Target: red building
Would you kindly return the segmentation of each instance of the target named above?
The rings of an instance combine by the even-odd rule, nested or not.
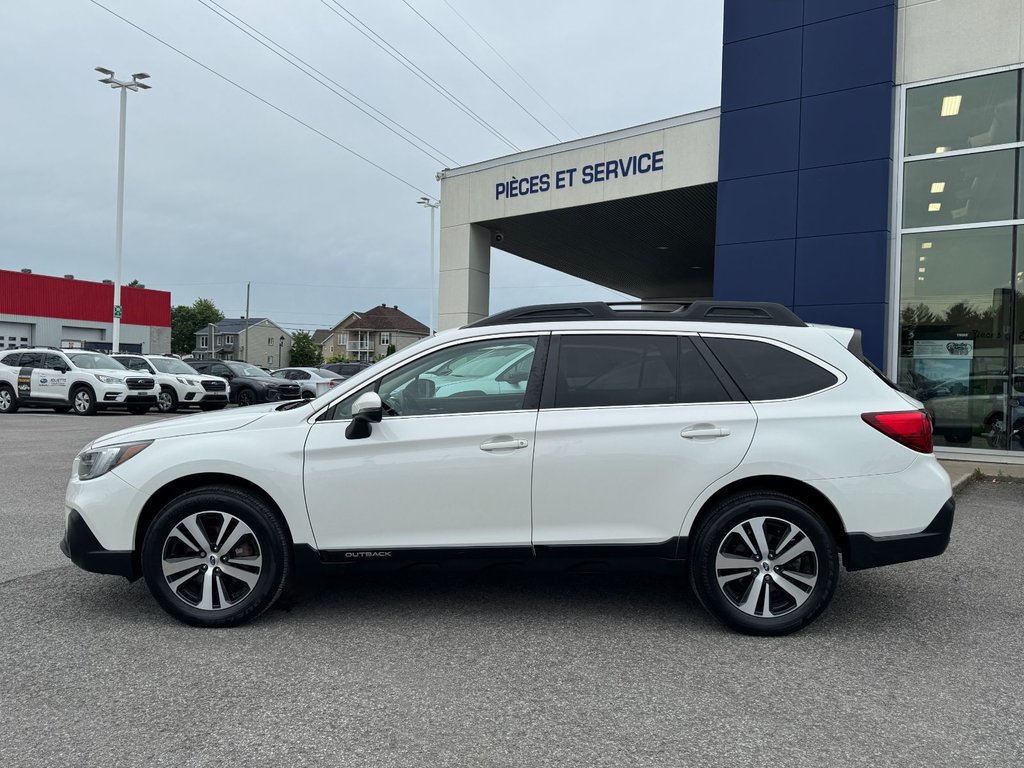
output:
[[[114,285],[109,282],[95,282],[76,279],[72,276],[58,277],[39,275],[26,271],[0,270],[0,350],[30,345],[36,345],[109,351],[111,347]],[[138,288],[121,287],[122,314],[120,337],[121,350],[158,354],[170,352],[171,336],[171,308],[169,292]]]

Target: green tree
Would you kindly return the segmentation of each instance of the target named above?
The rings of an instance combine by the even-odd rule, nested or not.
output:
[[[297,331],[293,336],[290,354],[290,365],[296,367],[317,367],[323,363],[322,350],[313,341],[312,335],[306,331]]]
[[[224,315],[210,299],[200,298],[191,305],[180,305],[172,308],[171,317],[172,341],[172,353],[185,355],[192,352],[195,347],[195,333],[211,323],[217,323],[224,319]]]

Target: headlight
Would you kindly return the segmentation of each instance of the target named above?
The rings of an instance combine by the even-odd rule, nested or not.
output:
[[[195,380],[188,379],[180,377],[176,377],[177,381],[185,385],[194,387],[199,386],[199,382]]]
[[[97,478],[107,473],[136,455],[150,445],[153,441],[147,441],[83,451],[78,457],[78,476],[80,480],[88,480]]]
[[[124,380],[120,378],[96,374],[96,378],[102,383],[107,384],[118,384],[120,385],[124,383]]]

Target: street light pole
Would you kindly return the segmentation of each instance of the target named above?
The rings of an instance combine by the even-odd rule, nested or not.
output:
[[[122,81],[114,79],[114,71],[97,66],[94,70],[106,76],[98,81],[120,90],[120,103],[117,184],[115,260],[116,264],[114,287],[112,348],[114,354],[119,353],[121,317],[122,315],[121,300],[122,266],[124,176],[127,90],[146,90],[152,87],[139,81],[150,78],[146,72],[134,73],[131,81]]]
[[[436,334],[437,320],[437,271],[435,267],[435,258],[434,254],[435,244],[435,211],[440,205],[440,201],[434,200],[428,197],[422,197],[416,202],[430,209],[430,263],[431,283],[430,306],[430,329],[431,335]]]

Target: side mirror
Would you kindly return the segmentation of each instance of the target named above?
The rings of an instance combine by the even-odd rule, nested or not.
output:
[[[383,408],[380,396],[375,392],[366,392],[353,402],[352,411],[352,419],[345,432],[347,439],[364,439],[370,436],[372,430],[371,423],[378,423],[382,420]]]
[[[521,371],[509,370],[500,376],[500,380],[514,385],[518,385],[527,381],[530,375],[528,371]]]
[[[53,369],[59,373],[64,374],[69,373],[69,367],[60,364]]]

